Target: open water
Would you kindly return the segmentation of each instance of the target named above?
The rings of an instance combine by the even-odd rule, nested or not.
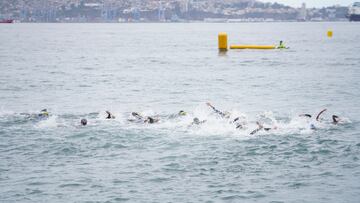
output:
[[[360,104],[360,23],[338,23],[254,23],[232,24],[13,24],[0,26],[0,202],[355,202],[360,201]],[[217,32],[228,32],[230,44],[276,44],[282,39],[290,49],[285,50],[230,50],[224,54],[217,51]],[[133,123],[128,121],[133,111],[160,118],[160,122],[155,124]],[[210,102],[217,108],[231,113],[230,119],[219,118],[206,104]],[[256,120],[276,129],[249,135],[256,127]],[[32,117],[45,107],[51,113],[48,119],[37,119]],[[239,116],[244,128],[238,129],[229,121]],[[109,110],[117,117],[113,120],[105,120],[105,110]],[[317,113],[327,107],[320,123],[314,119]],[[201,125],[190,125],[194,117],[207,121]],[[342,121],[336,125],[331,123],[331,115],[338,115]],[[172,118],[180,110],[187,111],[187,116]],[[326,38],[327,29],[333,30],[334,38]],[[85,128],[79,125],[82,118],[89,119]],[[298,117],[303,113],[313,114],[312,119]],[[311,124],[316,125],[316,131],[310,128]]]

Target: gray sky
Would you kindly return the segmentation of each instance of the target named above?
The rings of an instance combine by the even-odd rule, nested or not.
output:
[[[303,2],[306,3],[307,7],[319,7],[330,6],[334,5],[339,4],[343,6],[348,6],[353,3],[360,0],[262,0],[260,1],[267,2],[276,2],[291,6],[296,7],[300,7]]]

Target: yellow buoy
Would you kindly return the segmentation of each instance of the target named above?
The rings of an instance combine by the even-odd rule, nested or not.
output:
[[[332,30],[328,30],[327,35],[330,39],[333,35],[333,31]]]
[[[277,47],[274,45],[230,45],[230,49],[274,49]]]
[[[227,36],[227,34],[223,32],[221,33],[219,33],[218,36],[218,46],[220,51],[227,51],[228,47]]]

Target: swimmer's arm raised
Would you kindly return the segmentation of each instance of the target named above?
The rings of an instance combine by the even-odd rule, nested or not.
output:
[[[319,119],[322,113],[323,113],[328,109],[323,109],[323,110],[319,112],[316,118],[317,121],[319,121]]]
[[[224,115],[226,114],[217,109],[208,102],[206,104],[213,109],[215,113],[217,113],[222,116],[226,116]]]

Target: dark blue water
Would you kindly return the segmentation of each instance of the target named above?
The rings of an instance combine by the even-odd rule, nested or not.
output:
[[[360,187],[360,135],[359,130],[360,68],[360,24],[347,23],[255,23],[233,24],[18,24],[0,25],[0,202],[241,202],[358,202]],[[230,44],[275,44],[282,39],[290,49],[286,50],[232,50],[220,55],[217,49],[217,32],[228,32]],[[134,123],[128,121],[133,110],[145,116],[153,116],[161,119],[157,124]],[[222,118],[212,112],[205,102],[211,102],[217,109],[230,112],[230,118]],[[269,131],[261,130],[254,135],[248,135],[257,127],[256,120],[273,129]],[[40,119],[32,117],[46,107],[50,118]],[[238,130],[230,121],[239,116],[244,128]],[[105,120],[105,110],[110,110],[117,119]],[[207,121],[201,125],[190,125],[194,117]],[[335,126],[331,121],[331,115],[338,115],[342,121]],[[171,118],[180,110],[186,110],[187,116]],[[327,109],[318,122],[314,117],[323,108]],[[334,38],[326,38],[327,29],[334,30]],[[86,127],[79,126],[82,118],[89,120]],[[299,117],[302,113],[313,114],[311,119]]]

